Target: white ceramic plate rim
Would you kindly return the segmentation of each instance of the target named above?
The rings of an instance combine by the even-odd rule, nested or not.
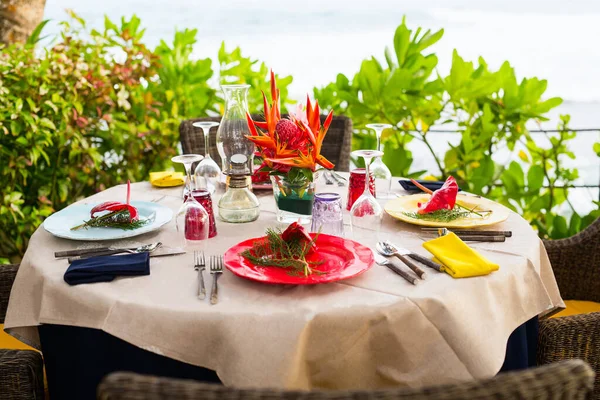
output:
[[[150,202],[140,201],[132,201],[131,204],[137,208],[142,209],[149,209],[156,213],[154,221],[149,224],[134,230],[125,230],[105,228],[90,228],[86,230],[74,231],[69,230],[71,227],[83,222],[75,218],[69,217],[70,213],[82,211],[82,216],[86,215],[83,211],[87,212],[88,217],[91,209],[99,203],[75,204],[53,214],[45,220],[43,225],[45,230],[55,236],[66,239],[82,241],[95,241],[112,240],[132,237],[154,231],[171,221],[174,212],[169,208],[162,205]]]

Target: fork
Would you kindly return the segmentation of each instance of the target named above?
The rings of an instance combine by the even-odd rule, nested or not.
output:
[[[343,187],[341,186],[345,186],[344,178],[338,175],[337,175],[335,171],[329,171],[331,176],[338,186]]]
[[[326,185],[333,185],[334,183],[330,175],[328,174],[329,172],[330,171],[326,170],[323,175],[326,182]]]
[[[198,281],[199,285],[198,294],[198,298],[203,300],[206,296],[206,292],[203,274],[206,265],[205,262],[204,252],[194,251],[194,268],[198,273]]]
[[[217,281],[218,277],[223,271],[223,256],[212,256],[210,266],[210,272],[213,276],[213,281],[211,295],[211,304],[216,304],[218,300],[218,290]]]

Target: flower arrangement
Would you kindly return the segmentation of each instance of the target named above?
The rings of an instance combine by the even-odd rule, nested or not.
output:
[[[316,171],[318,166],[331,170],[335,166],[321,154],[322,144],[333,117],[333,112],[330,112],[323,124],[321,124],[318,101],[313,105],[307,95],[306,107],[299,104],[294,112],[290,112],[289,118],[282,118],[279,107],[279,91],[273,71],[271,71],[271,105],[263,91],[264,111],[265,122],[254,121],[249,114],[246,114],[251,135],[246,137],[258,147],[256,155],[262,158],[263,162],[259,170],[261,172],[267,172],[272,176],[297,177],[312,180],[312,174]]]
[[[298,215],[310,215],[313,201],[315,172],[321,167],[325,169],[331,169],[335,166],[321,154],[322,144],[333,117],[332,111],[321,125],[320,110],[317,100],[313,105],[308,96],[306,106],[300,104],[290,113],[288,118],[282,118],[279,106],[279,99],[280,93],[277,87],[274,72],[270,72],[271,104],[263,91],[264,112],[265,122],[254,121],[248,113],[247,120],[250,132],[247,138],[255,144],[257,148],[256,156],[262,158],[262,164],[257,172],[263,176],[267,175],[272,177],[274,192],[279,211],[287,211],[297,215],[291,215],[289,219],[278,216],[279,222],[289,222],[293,219],[297,219]]]

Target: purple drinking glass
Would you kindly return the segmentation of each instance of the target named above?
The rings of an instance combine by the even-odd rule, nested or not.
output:
[[[341,195],[334,193],[319,193],[314,196],[314,202],[312,212],[312,218],[311,231],[337,236],[344,236],[344,231]]]

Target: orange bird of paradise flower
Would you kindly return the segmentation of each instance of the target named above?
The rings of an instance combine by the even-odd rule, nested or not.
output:
[[[291,113],[289,119],[297,128],[293,142],[300,145],[291,145],[291,140],[282,137],[276,130],[278,123],[282,120],[279,105],[280,92],[276,85],[275,75],[272,70],[270,74],[272,104],[269,104],[266,96],[263,91],[264,112],[265,122],[254,121],[248,113],[246,116],[251,135],[245,136],[259,148],[258,154],[262,157],[264,165],[272,168],[279,166],[306,168],[315,171],[318,164],[327,169],[332,169],[335,165],[321,155],[322,144],[333,117],[333,112],[330,111],[322,126],[320,120],[320,109],[317,100],[313,106],[307,95],[307,103],[305,112],[301,109],[296,113]]]

